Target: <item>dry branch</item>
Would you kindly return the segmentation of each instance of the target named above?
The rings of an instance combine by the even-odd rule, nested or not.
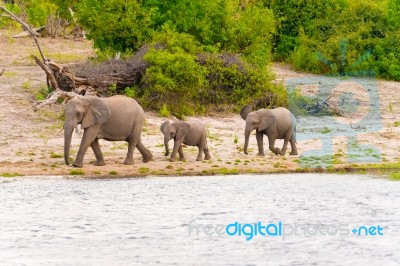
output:
[[[65,87],[60,85],[68,84],[67,79],[71,87],[75,88],[74,80],[72,75],[70,74],[63,68],[54,62],[48,60],[44,55],[34,32],[31,27],[3,6],[0,6],[0,9],[6,12],[9,16],[11,18],[20,23],[30,34],[34,39],[43,60],[43,62],[35,56],[31,56],[35,61],[45,72],[47,76],[48,84],[54,91],[48,95],[47,99],[41,101],[37,101],[33,102],[32,108],[36,110],[43,107],[47,105],[53,104],[60,98],[67,100],[72,98],[77,94],[71,90],[61,90],[66,88]]]
[[[43,53],[41,49],[38,41],[37,38],[29,25],[20,19],[15,15],[13,13],[6,9],[7,8],[1,5],[0,8],[2,10],[7,13],[10,17],[20,23],[24,28],[24,29],[28,31],[34,39],[43,60],[43,61],[47,61],[47,60]]]
[[[0,72],[0,77],[4,72],[4,67]]]
[[[45,72],[46,73],[52,87],[53,88],[56,90],[59,90],[59,87],[57,82],[52,72],[48,66],[37,58],[36,56],[32,55],[32,57],[35,61]]]

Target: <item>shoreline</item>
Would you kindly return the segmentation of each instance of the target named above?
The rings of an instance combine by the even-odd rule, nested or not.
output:
[[[389,176],[390,174],[400,172],[400,166],[394,166],[390,163],[359,164],[357,165],[351,164],[338,166],[330,168],[307,168],[285,169],[249,170],[237,167],[217,169],[208,169],[201,171],[185,171],[181,170],[177,171],[172,168],[167,172],[153,171],[139,172],[142,170],[132,171],[131,173],[125,172],[120,173],[115,170],[110,171],[107,173],[104,171],[98,171],[94,173],[87,173],[88,168],[77,168],[70,166],[66,166],[65,169],[59,169],[56,171],[31,171],[25,168],[16,168],[27,170],[23,172],[1,172],[3,168],[1,161],[0,164],[0,178],[6,179],[11,178],[71,178],[94,179],[113,179],[136,178],[157,177],[198,176],[216,176],[239,175],[262,175],[316,173],[317,174],[344,174],[367,175],[372,175],[376,177],[392,180],[398,180]],[[181,166],[186,162],[180,162]],[[106,165],[101,167],[107,168]]]

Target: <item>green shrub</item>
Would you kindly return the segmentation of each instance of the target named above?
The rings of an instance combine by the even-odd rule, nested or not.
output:
[[[234,53],[240,53],[244,59],[262,68],[271,61],[271,54],[272,42],[275,32],[275,21],[273,13],[271,10],[256,3],[254,4],[248,4],[245,9],[238,6],[232,8],[230,16],[228,16],[227,37],[228,35],[227,41],[223,43],[223,49]]]
[[[87,37],[92,39],[95,47],[103,51],[109,49],[114,52],[118,52],[136,51],[144,44],[148,42],[153,31],[153,25],[154,21],[151,19],[153,14],[152,10],[141,8],[140,2],[136,1],[114,0],[82,0],[77,5],[77,16],[79,21],[88,31]]]
[[[159,116],[165,117],[169,117],[170,115],[170,113],[168,109],[167,108],[166,104],[164,103],[161,108],[159,114],[161,115]]]
[[[390,179],[398,181],[400,181],[400,172],[394,172],[390,174]]]
[[[176,33],[168,30],[165,34],[165,39],[155,39],[156,42],[165,40],[161,44],[166,45],[166,48],[150,49],[144,58],[151,66],[147,68],[144,80],[144,88],[142,96],[144,100],[143,103],[148,107],[155,109],[160,109],[162,104],[166,104],[168,109],[179,116],[190,113],[190,110],[195,110],[196,103],[195,102],[196,95],[207,85],[206,74],[206,68],[196,62],[197,58],[194,53],[197,49],[195,41],[189,35]]]
[[[5,27],[20,27],[20,24],[16,21],[5,16],[1,16],[0,14],[0,28]],[[13,14],[20,15],[21,13],[21,8],[19,5],[13,4],[5,4],[6,9],[13,13]]]
[[[51,152],[50,153],[50,158],[63,158],[63,154],[58,154],[53,152],[53,151]]]
[[[14,172],[15,173],[8,172],[4,172],[0,174],[1,177],[11,177],[22,176],[21,174]]]
[[[296,117],[300,115],[307,115],[307,107],[312,105],[317,99],[310,97],[305,96],[300,93],[300,89],[296,88],[296,89],[289,91],[288,95],[289,107],[290,110]]]
[[[69,175],[85,175],[85,172],[81,169],[72,169],[74,170],[70,170]]]
[[[45,86],[41,86],[37,92],[35,92],[35,96],[36,100],[45,100],[47,97],[50,92],[51,94],[51,89],[49,89],[49,88]]]
[[[260,68],[256,66],[248,64],[238,56],[226,55],[221,56],[212,54],[203,56],[204,65],[207,69],[208,77],[208,87],[200,92],[200,102],[204,104],[211,104],[218,108],[218,106],[223,106],[233,104],[239,107],[249,103],[259,108],[275,106],[287,106],[287,100],[285,88],[276,86],[271,83],[273,76],[268,68]]]
[[[279,21],[277,42],[275,44],[275,58],[280,58],[292,62],[296,69],[309,71],[315,73],[324,73],[351,76],[369,76],[400,80],[400,34],[398,30],[400,10],[398,0],[386,0],[373,1],[369,0],[355,1],[341,0],[343,1],[324,1],[320,3],[313,1],[288,1],[279,5],[280,1],[273,1],[272,7]]]

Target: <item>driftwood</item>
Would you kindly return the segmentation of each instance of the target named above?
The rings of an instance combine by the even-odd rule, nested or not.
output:
[[[37,37],[31,27],[11,12],[4,7],[6,6],[0,5],[0,9],[7,13],[10,17],[21,24],[26,31],[28,31],[33,38],[38,48],[40,54],[42,58],[42,61],[38,58],[36,56],[32,56],[35,61],[45,72],[47,76],[48,85],[53,89],[53,92],[48,95],[47,99],[40,101],[34,101],[32,107],[35,110],[47,105],[53,104],[60,98],[67,100],[72,98],[77,94],[74,92],[61,90],[58,81],[61,80],[60,75],[63,77],[63,68],[59,66],[55,63],[47,59],[44,55],[38,41]],[[64,75],[68,77],[68,75]]]
[[[15,38],[19,38],[31,36],[31,34],[28,30],[24,30],[26,31],[23,31],[19,33],[12,36],[10,37]],[[46,28],[45,27],[42,27],[38,28],[33,28],[31,29],[33,33],[35,36],[40,37],[42,32],[44,32]]]
[[[318,100],[311,104],[306,106],[305,111],[310,115],[317,116],[323,114],[321,115],[326,115],[326,113],[332,113],[335,115],[345,117],[345,114],[340,109],[338,105],[331,104],[329,100],[335,95],[335,91],[326,98],[322,100]]]
[[[143,58],[150,46],[145,45],[133,56],[127,59],[111,59],[102,63],[87,62],[82,64],[71,67],[70,71],[73,75],[73,78],[76,84],[76,88],[83,86],[89,87],[96,91],[100,95],[108,95],[110,88],[113,88],[114,92],[122,92],[125,88],[134,86],[139,84],[149,65]]]
[[[29,25],[24,22],[5,8],[4,6],[0,6],[0,9],[6,12],[9,17],[19,22],[34,39],[40,53],[41,59],[35,56],[31,56],[37,64],[43,69],[46,74],[48,87],[53,90],[44,101],[35,101],[32,106],[35,110],[47,105],[53,104],[60,98],[67,100],[78,94],[87,94],[108,95],[111,87],[117,93],[128,87],[138,84],[144,74],[146,69],[149,65],[143,60],[143,57],[150,47],[144,46],[132,57],[126,60],[115,59],[111,59],[101,64],[90,63],[90,62],[70,67],[63,67],[51,60],[45,57],[40,46],[36,35]],[[73,14],[72,10],[69,11]]]
[[[39,43],[35,34],[29,25],[20,19],[18,17],[8,10],[7,10],[5,6],[0,6],[0,9],[7,13],[12,19],[18,22],[22,25],[24,29],[28,31],[34,39],[35,42],[39,50],[39,52],[44,62],[46,59],[40,47]]]

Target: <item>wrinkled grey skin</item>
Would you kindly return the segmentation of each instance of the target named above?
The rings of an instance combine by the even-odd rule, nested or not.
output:
[[[152,153],[141,143],[141,134],[145,119],[145,114],[141,106],[133,99],[123,96],[118,95],[107,98],[100,98],[92,96],[76,96],[67,103],[65,107],[64,140],[64,158],[67,165],[69,164],[69,158],[72,135],[74,128],[80,123],[84,132],[76,159],[72,166],[79,167],[83,167],[83,158],[89,146],[92,148],[96,157],[96,166],[106,165],[99,145],[98,139],[103,139],[111,141],[128,141],[128,152],[124,164],[133,164],[133,153],[136,146],[143,157],[143,162],[147,162],[152,159]]]
[[[256,130],[256,136],[258,147],[258,156],[264,156],[263,135],[267,135],[269,143],[269,149],[277,155],[285,155],[289,141],[291,145],[291,151],[290,155],[298,155],[295,136],[296,132],[296,120],[293,114],[287,109],[283,107],[279,107],[274,109],[260,109],[256,111],[252,111],[252,107],[248,105],[243,107],[240,113],[241,117],[246,121],[245,136],[244,153],[248,155],[248,146],[250,133],[254,130]],[[275,139],[284,139],[284,143],[282,149],[275,147]]]
[[[172,122],[168,120],[161,125],[160,130],[164,134],[165,156],[169,156],[169,149],[168,142],[172,139],[174,139],[174,145],[170,160],[171,161],[175,161],[176,155],[178,151],[181,162],[185,159],[182,148],[182,143],[191,146],[198,146],[198,152],[197,161],[202,161],[203,159],[202,155],[204,151],[205,156],[205,160],[209,160],[211,157],[208,149],[207,140],[207,132],[205,126],[201,122],[196,120],[182,121],[178,121]]]

